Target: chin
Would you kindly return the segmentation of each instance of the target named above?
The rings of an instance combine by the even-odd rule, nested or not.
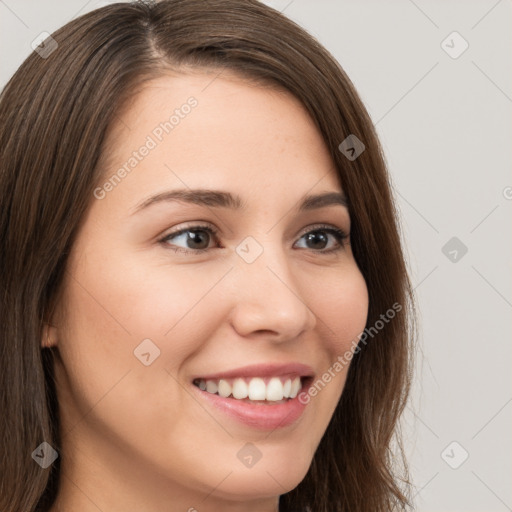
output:
[[[218,492],[218,496],[235,501],[255,501],[261,499],[270,499],[289,492],[299,485],[307,472],[307,469],[299,475],[295,471],[291,474],[285,472],[276,476],[270,472],[261,471],[257,473],[252,472],[233,472],[226,480],[222,492]]]
[[[236,459],[237,464],[231,466],[231,472],[219,489],[226,497],[235,500],[255,500],[274,497],[287,493],[297,487],[307,474],[311,463],[311,457],[301,456],[295,451],[289,450],[289,456],[279,455],[262,454],[261,459],[251,467],[245,467]]]

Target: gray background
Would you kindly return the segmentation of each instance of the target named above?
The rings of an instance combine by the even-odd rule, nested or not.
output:
[[[427,0],[349,1],[276,0],[267,2],[306,28],[332,52],[352,79],[377,127],[387,157],[403,225],[403,235],[420,310],[420,350],[413,396],[405,417],[407,445],[418,511],[476,511],[499,512],[511,510],[512,443],[511,328],[512,291],[510,278],[512,186],[510,145],[512,128],[512,5],[510,0],[440,1]],[[29,53],[32,40],[43,31],[50,33],[74,17],[110,2],[11,0],[0,0],[1,88]],[[456,30],[470,46],[457,59],[450,56],[462,48],[462,40],[449,35]]]

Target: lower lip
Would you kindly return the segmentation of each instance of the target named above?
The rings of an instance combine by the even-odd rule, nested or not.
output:
[[[298,399],[301,389],[296,397],[280,404],[269,405],[265,404],[253,404],[232,398],[225,398],[215,394],[203,391],[196,386],[192,385],[196,392],[205,400],[228,416],[252,428],[263,430],[274,430],[292,425],[298,420],[304,411],[307,404],[302,404]]]

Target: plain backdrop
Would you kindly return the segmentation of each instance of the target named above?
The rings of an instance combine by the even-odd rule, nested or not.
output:
[[[420,310],[420,354],[412,399],[405,416],[407,447],[416,495],[417,510],[427,512],[501,512],[512,509],[512,425],[511,346],[512,178],[511,174],[512,96],[512,3],[508,0],[440,1],[426,0],[361,1],[349,0],[278,0],[267,2],[307,29],[332,52],[355,84],[376,126],[384,147],[403,224],[404,241]],[[84,1],[0,0],[1,88],[31,51],[31,42],[42,32],[51,32],[75,17],[109,2]]]

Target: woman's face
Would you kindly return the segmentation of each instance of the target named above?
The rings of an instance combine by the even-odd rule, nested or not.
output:
[[[343,192],[320,133],[299,102],[290,94],[251,85],[232,75],[195,74],[153,79],[118,118],[108,140],[107,168],[71,252],[59,309],[51,335],[59,354],[56,370],[63,436],[61,500],[82,504],[82,510],[160,510],[273,510],[278,496],[296,487],[305,475],[342,392],[348,367],[332,371],[338,356],[349,350],[365,326],[368,306],[367,288],[348,243],[331,230],[350,232],[350,217],[342,202],[305,201],[307,196]],[[309,401],[288,397],[306,389],[331,368],[331,377]]]

